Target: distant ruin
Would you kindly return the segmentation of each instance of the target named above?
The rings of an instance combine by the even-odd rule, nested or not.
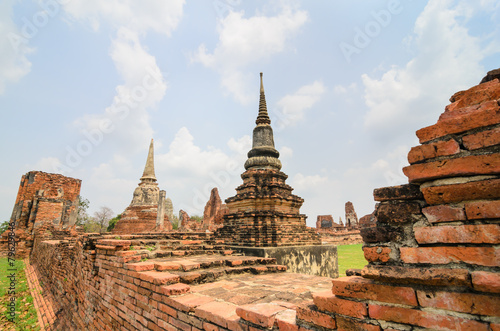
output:
[[[409,180],[408,184],[375,189],[374,198],[377,204],[373,213],[359,219],[359,224],[367,266],[360,270],[349,270],[346,277],[332,278],[286,272],[287,267],[277,262],[277,258],[241,255],[235,250],[243,247],[230,237],[230,230],[245,244],[267,245],[253,249],[289,249],[295,237],[305,247],[319,247],[318,238],[307,229],[303,234],[296,234],[306,219],[298,212],[302,199],[293,195],[278,167],[276,151],[270,147],[250,152],[248,166],[235,197],[227,199],[228,212],[223,218],[225,227],[215,232],[191,232],[169,231],[136,234],[104,235],[79,233],[72,224],[81,181],[59,175],[31,172],[23,176],[12,218],[15,222],[19,256],[27,256],[27,274],[43,330],[236,330],[241,331],[274,330],[322,331],[327,330],[457,330],[500,331],[500,81],[493,71],[478,85],[453,95],[437,123],[416,131],[421,145],[412,148],[408,154],[409,166],[402,169]],[[289,219],[296,227],[283,232],[275,223],[282,224]],[[260,111],[257,125],[267,125]],[[262,160],[268,168],[254,169]],[[270,133],[267,127],[254,132]]]
[[[332,215],[317,215],[316,230],[320,236],[323,243],[334,244],[349,244],[362,243],[362,239],[360,235],[359,222],[352,202],[348,201],[345,205],[345,214],[346,222],[345,226],[340,217],[339,219],[339,223],[335,223]]]
[[[172,215],[171,200],[169,204],[165,199],[165,191],[160,191],[155,174],[154,165],[154,149],[153,140],[151,140],[145,168],[139,184],[133,193],[133,198],[130,204],[122,214],[120,219],[116,224],[112,232],[116,234],[127,234],[154,231],[168,231],[173,230],[168,215]]]

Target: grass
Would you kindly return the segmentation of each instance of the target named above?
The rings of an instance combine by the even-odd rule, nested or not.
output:
[[[8,331],[21,330],[40,330],[40,328],[37,324],[38,320],[36,311],[34,307],[33,300],[28,285],[24,269],[25,267],[23,260],[16,260],[13,266],[9,265],[8,257],[2,257],[0,260],[0,329]],[[10,300],[13,295],[9,293],[10,279],[6,277],[13,272],[16,273],[15,293],[16,301],[16,316],[13,322],[9,321],[10,317],[8,307]],[[15,271],[8,270],[13,268]]]
[[[339,277],[345,276],[345,271],[350,268],[361,269],[368,263],[365,259],[362,248],[362,244],[354,244],[352,245],[341,245],[337,246],[338,257]]]

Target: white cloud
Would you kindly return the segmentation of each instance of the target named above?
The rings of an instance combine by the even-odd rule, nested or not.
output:
[[[443,110],[445,103],[453,93],[477,83],[484,74],[484,70],[479,63],[487,54],[486,49],[481,47],[481,39],[472,35],[459,19],[468,13],[464,10],[463,1],[454,7],[450,1],[432,0],[427,5],[416,21],[414,28],[414,34],[411,39],[417,50],[417,55],[403,67],[394,66],[383,74],[381,78],[373,78],[366,74],[362,78],[365,89],[365,103],[370,108],[364,119],[364,126],[376,135],[382,135],[390,134],[394,140],[395,134],[411,132],[435,122],[438,116]]]
[[[292,187],[299,191],[302,190],[309,190],[314,189],[319,185],[327,182],[328,178],[323,176],[317,175],[304,175],[300,173],[297,173],[293,178],[291,182]]]
[[[104,137],[111,134],[123,149],[135,151],[142,150],[153,136],[153,131],[150,125],[148,110],[157,106],[164,96],[167,88],[166,84],[156,62],[156,58],[148,53],[141,44],[136,33],[126,28],[119,28],[117,39],[112,42],[110,54],[119,73],[124,78],[124,83],[116,88],[117,93],[111,106],[105,109],[104,113],[100,114],[85,115],[74,122],[86,138],[90,133]]]
[[[233,151],[238,153],[242,155],[246,155],[246,154],[252,147],[252,138],[248,135],[244,135],[244,136],[238,139],[232,138],[229,140],[227,144],[229,148]]]
[[[139,2],[131,0],[109,0],[105,1],[93,0],[71,0],[64,3],[64,8],[74,19],[83,21],[90,25],[94,30],[98,30],[103,20],[116,28],[125,27],[143,34],[149,30],[170,36],[171,32],[176,28],[182,17],[183,11],[184,0],[172,0],[168,1],[154,0],[144,0]]]
[[[271,114],[271,116],[277,115],[275,123],[276,128],[279,129],[295,124],[303,119],[305,111],[311,108],[317,102],[318,102],[325,90],[323,83],[316,80],[314,83],[300,87],[295,93],[286,95],[277,102],[277,108],[278,106],[277,114]]]
[[[0,95],[4,93],[5,87],[10,83],[15,83],[30,72],[31,68],[31,64],[26,55],[33,51],[28,45],[31,35],[21,31],[11,19],[12,15],[13,6],[16,1],[10,0],[5,0],[0,3]]]
[[[230,11],[228,15],[218,22],[217,29],[219,36],[218,44],[211,54],[204,44],[200,45],[198,49],[192,56],[192,61],[201,63],[205,66],[220,72],[222,86],[238,101],[245,104],[252,100],[247,83],[249,74],[244,71],[246,66],[269,58],[273,55],[284,51],[288,40],[304,25],[308,18],[307,11],[293,9],[289,4],[282,3],[281,12],[275,16],[265,16],[260,13],[248,18],[244,17],[244,11]]]

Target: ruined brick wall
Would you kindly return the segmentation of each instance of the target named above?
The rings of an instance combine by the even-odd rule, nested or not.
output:
[[[437,330],[500,330],[500,109],[500,81],[496,78],[465,91],[456,93],[436,124],[416,131],[422,145],[412,148],[408,156],[410,165],[404,169],[410,184],[374,190],[374,196],[378,204],[373,215],[363,219],[361,233],[365,243],[363,249],[369,264],[355,276],[334,279],[332,291],[313,295],[315,305],[308,307],[301,316],[307,316],[312,324],[318,324],[328,318],[333,328],[352,330],[405,330],[421,328]]]
[[[38,227],[46,221],[58,226],[65,227],[74,225],[76,221],[80,190],[81,186],[81,180],[68,177],[58,174],[51,174],[38,171],[32,171],[22,176],[18,193],[10,221],[15,222],[16,234],[16,253],[19,257],[28,255],[32,245],[33,237],[33,230]],[[7,239],[5,233],[0,240],[0,252],[5,253],[7,249]]]
[[[334,223],[332,215],[318,215],[317,218],[316,225],[316,229],[331,228],[332,228]]]

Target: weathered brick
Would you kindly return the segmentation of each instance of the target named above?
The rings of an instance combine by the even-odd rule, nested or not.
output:
[[[460,152],[460,147],[458,143],[453,139],[448,139],[450,140],[436,142],[418,146],[411,148],[411,149],[408,155],[408,162],[411,164],[421,161],[434,158],[440,156],[447,156],[457,154]]]
[[[408,184],[403,185],[395,186],[388,187],[378,188],[373,191],[374,200],[379,202],[395,200],[420,200],[424,198],[421,193],[418,185]]]
[[[419,326],[435,330],[456,330],[456,326],[459,324],[462,330],[478,331],[486,331],[489,329],[487,324],[454,316],[441,315],[419,310],[398,307],[384,306],[369,304],[369,315],[371,318],[394,322]]]
[[[463,263],[486,266],[495,266],[500,265],[500,249],[493,247],[451,247],[446,246],[442,247],[420,247],[416,248],[410,247],[400,247],[400,256],[402,261],[406,263],[430,263],[434,264]]]
[[[500,218],[500,199],[495,201],[480,201],[470,202],[465,204],[465,211],[468,219],[474,220],[475,219],[481,219]]]
[[[419,204],[415,202],[402,202],[400,203],[384,203],[379,205],[375,212],[377,218],[377,222],[382,223],[403,223],[410,222],[414,220],[413,215],[419,215],[421,210]]]
[[[491,175],[500,173],[500,154],[488,154],[486,155],[473,155],[450,159],[417,164],[414,164],[403,168],[403,172],[408,178],[411,183],[420,183],[441,178],[454,177],[477,175]]]
[[[125,265],[127,269],[135,271],[145,271],[154,270],[155,263],[153,262],[146,262],[129,263]]]
[[[415,291],[409,287],[382,285],[376,283],[372,280],[356,276],[351,277],[341,277],[333,280],[332,293],[338,296],[378,301],[382,302],[406,304],[416,306],[417,302]]]
[[[337,297],[330,291],[324,291],[326,292],[313,293],[313,299],[314,303],[320,311],[326,311],[332,313],[340,314],[358,318],[363,318],[367,316],[367,307],[366,303],[358,302],[349,300],[341,299]]]
[[[237,322],[240,319],[236,313],[237,306],[224,302],[215,301],[203,304],[195,308],[195,315],[200,318],[208,321],[217,325],[227,328],[229,320]]]
[[[380,331],[382,330],[380,326],[366,323],[356,320],[343,317],[344,316],[337,315],[336,318],[337,326],[337,330],[340,331],[349,331],[353,330],[360,331]],[[384,329],[385,331],[389,331],[391,329]]]
[[[466,313],[491,316],[500,316],[500,297],[496,297],[485,295],[469,293],[462,293],[439,291],[417,291],[417,295],[420,306],[437,308]]]
[[[294,309],[287,309],[277,313],[275,317],[275,326],[277,326],[280,331],[297,331],[300,329],[299,328],[296,323],[296,310]]]
[[[465,147],[469,150],[474,150],[495,145],[500,144],[500,127],[498,127],[493,129],[484,131],[469,135],[462,137],[462,141]]]
[[[431,206],[423,208],[422,212],[431,223],[447,222],[456,221],[462,221],[466,220],[465,212],[463,207],[455,207],[447,205],[438,205],[436,206]]]
[[[391,248],[387,247],[363,247],[364,256],[367,261],[370,262],[387,262],[391,259],[390,255],[392,251]]]
[[[189,312],[194,312],[194,309],[199,306],[206,303],[215,301],[215,299],[211,297],[197,294],[187,294],[187,295],[176,297],[175,298],[171,297],[167,297],[164,299],[164,303],[178,310]]]
[[[296,318],[300,320],[320,326],[324,328],[331,329],[336,329],[336,324],[335,319],[331,316],[315,310],[313,304],[312,306],[302,307],[301,306],[297,307],[297,313]]]
[[[482,109],[475,112],[454,118],[445,119],[433,125],[421,129],[416,132],[417,136],[421,144],[431,140],[451,134],[462,133],[470,130],[500,123],[500,109],[497,107],[493,108]]]
[[[166,272],[148,271],[143,271],[145,272],[141,272],[140,277],[141,280],[152,283],[156,285],[162,285],[175,283],[179,281],[179,276],[174,274],[171,274]]]
[[[469,271],[465,269],[430,268],[427,267],[423,268],[392,266],[377,266],[367,265],[362,271],[362,276],[367,278],[390,282],[397,284],[420,284],[442,286],[466,286],[471,287],[471,283],[469,277]]]
[[[414,229],[415,238],[419,244],[450,243],[460,243],[483,244],[496,244],[500,243],[500,224],[482,224],[480,225],[466,225],[444,226],[419,227]]]
[[[186,284],[180,283],[170,285],[166,286],[161,286],[160,288],[160,292],[165,295],[169,296],[174,295],[178,295],[186,293],[190,291],[190,286]]]
[[[270,328],[274,325],[275,319],[276,314],[287,309],[283,307],[272,303],[258,303],[256,304],[251,304],[242,306],[236,308],[236,314],[244,320],[266,328]]]
[[[425,187],[421,189],[426,202],[431,205],[453,203],[472,200],[489,199],[500,199],[500,179],[489,179],[491,180],[473,181],[467,183]]]
[[[473,287],[475,290],[483,292],[500,293],[500,274],[495,272],[479,271],[475,271],[471,273]]]

